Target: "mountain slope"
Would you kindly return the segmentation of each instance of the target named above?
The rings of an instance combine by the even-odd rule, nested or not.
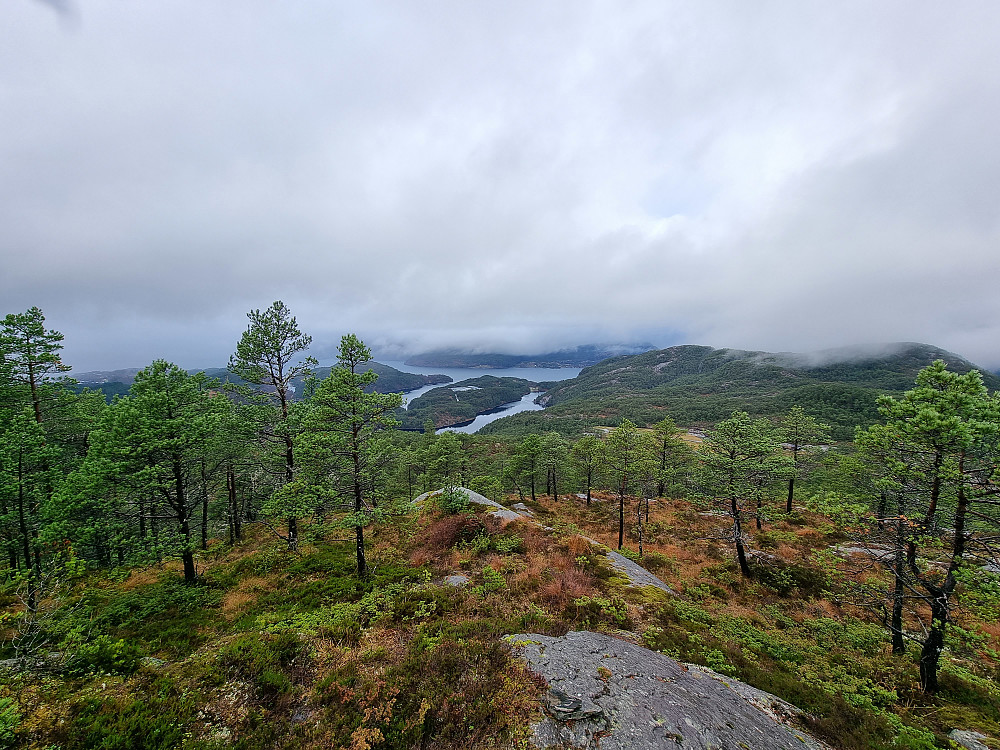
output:
[[[583,367],[596,364],[610,357],[644,352],[655,348],[649,344],[637,345],[585,345],[553,352],[533,354],[470,353],[458,350],[443,350],[413,355],[406,360],[407,365],[430,367],[470,368],[494,369],[499,368],[535,368]]]
[[[836,439],[850,439],[855,426],[877,421],[876,397],[881,393],[898,394],[911,387],[919,370],[940,358],[954,370],[965,373],[976,366],[956,354],[925,344],[904,343],[874,351],[839,350],[808,354],[758,352],[687,345],[609,359],[583,370],[577,378],[552,384],[541,402],[549,407],[543,413],[521,414],[490,424],[483,431],[519,433],[532,423],[570,434],[590,424],[614,422],[625,416],[639,423],[653,423],[668,415],[681,424],[709,423],[722,419],[737,409],[760,415],[780,414],[796,404],[832,425]],[[1000,377],[981,370],[988,388],[1000,388]]]

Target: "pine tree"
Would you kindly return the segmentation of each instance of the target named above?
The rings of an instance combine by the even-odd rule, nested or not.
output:
[[[765,420],[752,420],[746,412],[734,412],[730,418],[719,423],[708,434],[699,452],[701,462],[699,478],[704,495],[728,514],[733,524],[729,537],[734,547],[741,574],[748,579],[754,577],[745,554],[748,540],[744,530],[745,520],[759,512],[762,497],[771,483],[788,471],[790,460],[783,455],[773,425]]]
[[[44,326],[45,320],[42,311],[35,306],[23,313],[6,315],[0,329],[0,351],[8,364],[10,377],[28,387],[35,420],[40,424],[44,421],[43,411],[43,385],[53,374],[65,372],[72,368],[62,363],[59,354],[64,336],[56,330],[46,330]]]
[[[311,368],[318,364],[312,357],[298,358],[311,345],[311,337],[302,333],[289,309],[279,300],[263,311],[254,309],[248,313],[250,323],[237,345],[236,353],[230,357],[229,370],[247,383],[267,389],[263,394],[259,391],[255,394],[272,402],[278,412],[261,424],[266,435],[283,446],[283,471],[285,484],[293,480],[295,471],[294,438],[295,433],[292,423],[292,409],[293,379],[311,374]],[[297,518],[290,514],[287,518],[287,541],[290,549],[296,549],[298,542]],[[244,396],[250,395],[247,391],[243,391]]]
[[[896,543],[897,559],[889,570],[895,578],[894,592],[904,591],[922,605],[913,614],[930,613],[919,633],[905,634],[920,643],[920,683],[924,692],[937,693],[940,660],[956,605],[960,578],[971,557],[982,563],[996,558],[995,542],[1000,525],[997,505],[1000,489],[1000,396],[988,394],[978,370],[960,374],[949,371],[940,359],[919,373],[914,387],[900,398],[880,397],[879,409],[887,423],[859,435],[859,442],[869,456],[881,449],[882,487],[894,498],[899,517],[889,520],[898,531]],[[892,626],[903,631],[901,620]]]
[[[829,439],[830,426],[820,422],[813,417],[805,413],[801,406],[795,405],[780,420],[780,432],[781,438],[791,451],[793,466],[788,479],[788,490],[785,509],[786,513],[792,513],[795,480],[802,474],[809,445]]]
[[[571,453],[572,462],[578,477],[585,488],[587,505],[591,505],[592,495],[592,488],[595,482],[597,473],[604,462],[603,455],[604,444],[592,434],[586,434],[574,443]]]
[[[627,419],[622,419],[621,423],[608,435],[605,445],[604,458],[608,473],[614,480],[616,485],[619,505],[619,518],[618,549],[622,549],[624,540],[626,497],[636,480],[649,474],[653,461],[653,448],[647,436],[640,432],[634,423]]]
[[[368,575],[364,544],[364,528],[375,519],[379,493],[386,479],[386,468],[392,449],[383,433],[399,425],[392,413],[403,404],[401,394],[368,392],[379,376],[363,365],[371,361],[371,352],[355,334],[343,336],[338,352],[338,364],[317,388],[297,444],[300,448],[302,473],[286,494],[321,502],[328,498],[351,510],[346,521],[355,531],[357,570],[360,577]]]

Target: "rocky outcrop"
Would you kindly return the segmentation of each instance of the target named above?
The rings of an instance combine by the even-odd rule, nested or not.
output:
[[[682,664],[664,655],[606,635],[589,632],[572,632],[560,638],[525,633],[507,637],[513,648],[550,686],[542,706],[547,716],[534,728],[533,743],[538,748],[577,748],[581,750],[648,750],[670,748],[681,750],[829,750],[824,744],[791,725],[799,714],[796,708],[767,693],[701,667]]]
[[[955,729],[950,732],[948,736],[950,740],[966,750],[989,750],[989,747],[982,741],[989,738],[985,735],[974,731]]]
[[[624,575],[629,580],[629,586],[639,588],[650,586],[657,588],[673,596],[677,596],[677,592],[652,573],[616,551],[605,548],[605,555],[613,568]],[[603,546],[594,540],[587,538],[589,542],[600,547]]]

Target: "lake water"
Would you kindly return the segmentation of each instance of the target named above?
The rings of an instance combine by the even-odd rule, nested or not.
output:
[[[537,392],[532,392],[522,397],[519,401],[499,407],[496,412],[478,415],[473,422],[467,425],[456,427],[449,427],[438,429],[437,433],[452,431],[471,434],[476,432],[490,422],[519,412],[540,410],[545,408],[533,402],[541,394]]]
[[[438,374],[448,375],[455,382],[488,375],[499,377],[512,377],[525,379],[533,382],[560,381],[575,378],[583,368],[499,368],[495,369],[477,368],[442,368],[420,367],[408,365],[401,361],[378,360],[384,364],[404,372],[427,375]],[[539,393],[529,393],[519,401],[505,405],[494,413],[479,415],[471,424],[461,427],[439,429],[472,434],[485,425],[500,418],[524,411],[540,410],[542,407],[534,403],[534,399],[538,397]],[[443,386],[439,384],[422,387],[404,394],[404,404],[435,388]]]

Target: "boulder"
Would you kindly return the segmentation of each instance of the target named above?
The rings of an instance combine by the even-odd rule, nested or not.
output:
[[[987,739],[987,736],[974,731],[955,729],[949,733],[948,738],[959,746],[968,750],[989,750],[989,747],[982,741]]]
[[[750,686],[701,667],[682,664],[662,654],[607,635],[589,632],[572,632],[560,638],[524,633],[507,637],[514,650],[550,687],[542,702],[546,717],[534,727],[532,742],[538,748],[577,748],[581,750],[648,750],[667,748],[682,750],[828,750],[827,746],[792,725],[801,713],[792,705]]]

